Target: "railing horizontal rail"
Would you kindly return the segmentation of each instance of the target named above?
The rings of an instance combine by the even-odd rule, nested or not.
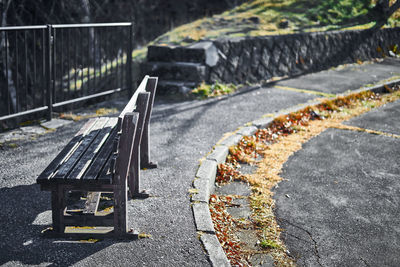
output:
[[[99,93],[86,96],[77,98],[70,100],[57,103],[53,104],[53,107],[60,107],[66,105],[75,103],[91,99],[96,98],[102,96],[110,95],[117,92],[120,92],[127,89],[128,88],[117,88],[115,89],[114,89],[106,91]]]
[[[43,111],[44,111],[48,110],[48,106],[44,106],[42,107],[33,109],[21,112],[15,113],[13,114],[0,117],[0,121],[15,118],[22,116],[31,114],[36,113]]]
[[[0,27],[0,31],[10,31],[27,30],[32,30],[41,29],[45,29],[48,27],[45,25],[38,25],[34,26],[16,26],[4,27]]]
[[[51,26],[54,28],[86,28],[105,27],[115,27],[132,26],[132,23],[128,22],[129,23],[100,23],[82,24],[57,24]]]

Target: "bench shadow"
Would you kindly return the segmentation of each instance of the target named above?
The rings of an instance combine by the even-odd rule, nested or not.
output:
[[[1,209],[0,216],[1,225],[0,230],[0,265],[9,264],[13,265],[17,264],[38,265],[43,264],[56,266],[61,265],[71,265],[96,253],[110,246],[118,241],[107,239],[94,243],[87,243],[65,239],[58,239],[46,238],[41,235],[41,231],[51,226],[51,219],[50,196],[50,192],[41,192],[38,185],[34,184],[30,185],[22,185],[9,188],[0,188]]]

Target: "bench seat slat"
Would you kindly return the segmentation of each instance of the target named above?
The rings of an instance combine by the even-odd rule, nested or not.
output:
[[[82,178],[82,182],[93,182],[98,180],[99,179],[106,180],[104,178],[102,179],[102,170],[106,170],[105,173],[109,168],[110,163],[109,158],[110,158],[113,151],[114,141],[116,137],[118,131],[114,128],[105,144],[104,144],[91,165],[90,166]],[[111,176],[108,176],[109,183],[111,184]]]
[[[105,181],[110,181],[111,184],[115,170],[116,154],[115,154],[112,152],[106,163],[104,168],[102,169],[100,174],[98,178],[99,183],[105,183]]]
[[[82,177],[91,165],[104,144],[108,139],[112,130],[117,122],[117,118],[110,118],[105,124],[93,141],[84,153],[80,159],[67,177],[67,179],[81,179]]]
[[[79,160],[101,130],[102,128],[108,120],[108,118],[104,117],[102,117],[97,120],[95,124],[89,133],[81,140],[79,145],[71,156],[71,157],[66,160],[60,167],[57,171],[52,179],[65,179],[70,172]]]
[[[68,157],[77,147],[79,143],[90,131],[98,119],[99,118],[95,118],[88,121],[80,130],[62,150],[56,157],[40,175],[38,176],[37,181],[39,184],[47,181],[55,172],[59,167]]]

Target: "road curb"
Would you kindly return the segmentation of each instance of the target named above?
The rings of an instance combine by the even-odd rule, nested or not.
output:
[[[194,191],[191,197],[192,207],[196,228],[200,235],[200,239],[207,253],[212,266],[231,266],[216,236],[208,205],[210,196],[214,191],[216,177],[218,164],[225,162],[226,158],[229,153],[229,147],[237,144],[243,136],[252,135],[259,129],[268,127],[277,117],[301,110],[309,106],[319,105],[323,101],[319,100],[294,106],[283,110],[273,114],[268,114],[259,119],[253,121],[240,128],[226,137],[221,139],[200,165],[195,176],[193,183],[193,187]],[[359,89],[336,95],[331,99],[341,96],[345,96],[370,91],[377,93],[387,93],[388,91],[385,87],[389,87],[400,84],[400,79],[391,81],[369,87],[362,87]]]

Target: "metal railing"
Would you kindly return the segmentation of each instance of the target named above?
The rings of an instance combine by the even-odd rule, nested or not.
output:
[[[132,80],[132,64],[133,34],[132,23],[98,23],[96,24],[77,24],[34,26],[8,27],[0,27],[0,121],[40,112],[47,111],[47,119],[51,119],[53,108],[125,90],[133,91]]]

